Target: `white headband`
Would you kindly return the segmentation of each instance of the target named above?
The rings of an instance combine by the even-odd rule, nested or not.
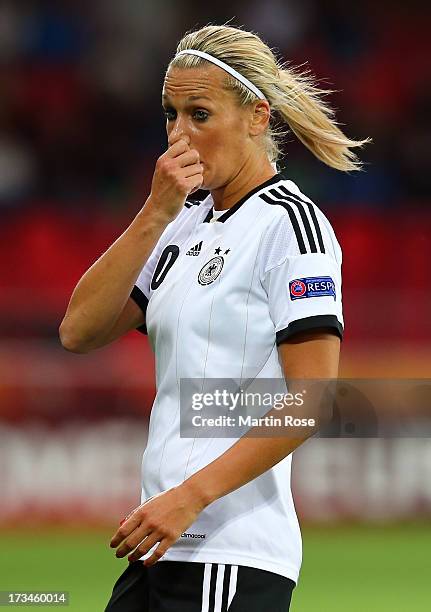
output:
[[[201,57],[216,65],[233,76],[255,94],[259,99],[264,100],[266,99],[265,95],[252,83],[245,77],[227,64],[220,60],[204,52],[192,49],[187,49],[179,52],[176,57],[187,54]]]

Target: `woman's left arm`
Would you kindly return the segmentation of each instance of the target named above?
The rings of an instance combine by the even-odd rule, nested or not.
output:
[[[132,512],[111,540],[111,547],[119,547],[116,554],[121,558],[134,549],[128,561],[137,560],[146,553],[159,541],[158,546],[150,557],[144,561],[147,566],[157,562],[185,530],[192,524],[203,509],[216,500],[239,488],[267,471],[291,453],[309,437],[293,438],[287,436],[271,438],[243,436],[219,457],[184,481],[181,485],[160,494],[149,500]],[[279,353],[284,375],[287,380],[304,379],[337,379],[340,347],[340,339],[335,334],[320,330],[311,331],[299,333],[279,346]]]

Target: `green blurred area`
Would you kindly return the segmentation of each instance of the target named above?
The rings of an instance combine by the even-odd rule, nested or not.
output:
[[[393,526],[336,526],[303,528],[304,559],[299,586],[295,590],[291,608],[292,612],[404,612],[429,612],[431,603],[431,524],[408,524]],[[127,561],[116,559],[113,551],[109,547],[110,531],[71,529],[52,529],[48,530],[1,530],[0,590],[28,591],[33,590],[65,590],[70,592],[70,606],[47,606],[46,609],[91,612],[103,611],[115,581],[127,565]],[[14,606],[15,610],[28,610],[30,606]]]

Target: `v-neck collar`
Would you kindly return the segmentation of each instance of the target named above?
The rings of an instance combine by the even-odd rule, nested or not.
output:
[[[256,193],[266,187],[280,181],[282,177],[281,173],[278,173],[263,183],[257,186],[245,195],[235,204],[224,212],[215,222],[220,222],[224,223],[228,219],[251,197]],[[213,207],[211,207],[203,221],[205,223],[210,222],[213,217]]]

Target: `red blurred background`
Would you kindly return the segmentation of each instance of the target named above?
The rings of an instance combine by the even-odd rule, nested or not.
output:
[[[320,206],[333,224],[343,250],[343,285],[345,328],[340,375],[346,377],[429,377],[431,368],[431,271],[431,229],[429,147],[431,128],[429,117],[431,44],[424,10],[391,2],[350,4],[267,0],[264,12],[258,1],[220,3],[210,9],[193,2],[172,3],[95,1],[90,4],[65,0],[54,3],[26,1],[0,3],[0,213],[1,217],[0,332],[0,475],[5,488],[0,523],[20,522],[32,510],[32,520],[75,520],[77,509],[86,520],[100,519],[100,506],[108,507],[105,519],[111,520],[139,500],[139,464],[146,437],[146,420],[154,394],[154,365],[147,339],[135,332],[108,347],[85,356],[67,354],[58,343],[58,328],[72,291],[80,276],[126,227],[146,199],[156,159],[167,146],[159,97],[165,68],[182,34],[191,27],[228,21],[257,31],[289,61],[306,64],[328,88],[339,90],[330,97],[348,134],[354,138],[373,137],[373,144],[363,151],[364,172],[348,176],[321,165],[293,136],[287,139],[283,164],[291,179]],[[328,458],[328,470],[304,481],[313,452],[298,454],[297,500],[302,514],[311,518],[360,516],[359,504],[330,475],[342,469],[346,454],[332,455],[331,441],[319,441],[319,456]],[[383,507],[391,517],[430,511],[431,497],[421,470],[414,494],[407,506],[403,486],[392,488],[383,499],[373,497],[373,489],[362,489],[369,500],[369,519],[380,515]],[[407,449],[393,441],[369,466],[385,475],[395,474],[399,454]],[[421,459],[427,440],[407,450],[415,465],[430,469]],[[358,462],[369,453],[367,441],[357,441]]]

